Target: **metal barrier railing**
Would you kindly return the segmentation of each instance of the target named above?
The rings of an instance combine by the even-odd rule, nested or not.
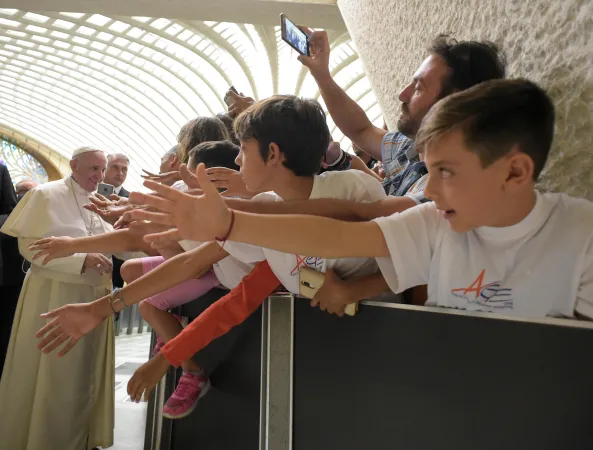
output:
[[[115,315],[115,336],[118,336],[123,333],[128,335],[137,334],[141,334],[145,332],[151,332],[151,327],[145,322],[140,314],[138,307],[138,304],[134,304],[131,308],[127,308]]]

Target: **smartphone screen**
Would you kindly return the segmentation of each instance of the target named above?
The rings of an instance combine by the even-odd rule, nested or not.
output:
[[[109,198],[110,195],[114,193],[114,186],[109,184],[103,183],[99,183],[97,192],[101,195],[107,198]]]
[[[291,21],[283,14],[281,14],[281,23],[282,39],[286,42],[293,48],[301,54],[306,56],[310,56],[309,50],[308,37],[298,26]]]

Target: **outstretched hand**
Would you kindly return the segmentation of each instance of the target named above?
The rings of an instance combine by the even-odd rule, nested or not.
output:
[[[173,171],[160,174],[155,174],[148,171],[144,169],[141,170],[145,173],[140,176],[146,180],[150,180],[158,182],[168,186],[170,186],[181,179],[181,177],[178,171]]]
[[[96,193],[88,199],[90,203],[83,206],[84,208],[97,214],[105,221],[113,225],[117,222],[124,213],[132,209],[132,207],[126,198],[119,198],[115,201],[110,200]]]
[[[155,356],[138,368],[130,379],[127,386],[127,390],[132,402],[139,403],[143,397],[147,401],[151,392],[166,373],[170,364],[162,355],[161,353],[157,353]]]
[[[153,181],[145,180],[144,185],[154,191],[154,194],[132,193],[129,200],[134,204],[148,206],[158,212],[154,212],[141,209],[136,209],[128,214],[134,220],[146,220],[165,226],[169,229],[159,233],[146,235],[144,239],[149,242],[165,237],[176,240],[187,239],[198,241],[210,241],[225,235],[230,227],[231,219],[231,213],[217,190],[209,180],[204,165],[200,164],[197,169],[197,181],[201,187],[204,195],[197,196],[186,194]]]
[[[105,317],[100,314],[93,303],[74,304],[70,304],[41,315],[42,318],[52,320],[36,333],[36,338],[41,339],[36,348],[41,350],[46,354],[50,353],[65,343],[66,343],[58,354],[61,357],[68,353],[79,340],[102,323]]]
[[[66,236],[58,237],[52,237],[41,239],[34,242],[29,246],[29,250],[38,252],[33,257],[33,261],[43,257],[42,264],[45,265],[54,259],[66,257],[73,255],[75,252],[71,251],[71,242],[72,238]]]
[[[242,176],[239,171],[238,171],[224,167],[214,167],[207,169],[207,173],[214,186],[220,191],[223,196],[228,197],[252,198],[254,194],[248,191]]]

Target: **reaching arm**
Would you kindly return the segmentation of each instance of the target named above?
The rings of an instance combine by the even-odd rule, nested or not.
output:
[[[236,211],[234,223],[228,240],[247,243],[288,253],[302,254],[334,259],[349,257],[376,257],[389,255],[386,243],[380,228],[375,222],[365,222],[355,223],[338,221],[322,217],[291,215],[279,216],[250,214]]]
[[[359,170],[368,174],[382,183],[383,179],[376,173],[367,166],[361,158],[355,155],[352,155],[351,166],[352,169]]]
[[[348,221],[367,221],[380,217],[389,216],[395,213],[403,211],[416,205],[414,201],[407,197],[389,197],[370,203],[364,203],[339,199],[317,199],[297,201],[276,202],[251,200],[231,199],[225,200],[228,207],[237,211],[259,214],[277,215],[282,214],[299,214],[319,216]]]
[[[42,315],[42,317],[51,320],[35,334],[40,340],[38,347],[45,353],[51,352],[66,342],[60,351],[58,356],[63,356],[83,337],[98,326],[107,318],[112,316],[114,312],[121,311],[124,306],[119,302],[112,303],[109,295],[89,303],[71,304],[61,307]],[[121,290],[121,299],[129,306],[192,278],[201,276],[214,264],[228,255],[214,241],[203,245],[191,251],[177,256],[165,262],[158,267],[128,285]]]
[[[146,274],[124,287],[121,291],[125,303],[129,306],[193,278],[198,278],[208,271],[212,265],[225,258],[228,254],[215,241],[203,244],[197,248],[173,257]],[[112,313],[109,295],[93,302],[94,306],[99,310],[102,317],[107,317]]]
[[[349,138],[365,151],[372,155],[376,160],[382,160],[381,145],[386,131],[373,125],[368,118],[362,108],[341,89],[328,72],[327,74],[320,74],[314,77],[317,83],[328,110],[337,127]]]
[[[327,310],[329,313],[343,316],[345,308],[349,304],[373,297],[389,291],[390,289],[381,272],[363,277],[350,278],[342,281],[330,268],[326,273],[324,281],[320,289],[311,302],[312,307],[319,305],[321,310]]]
[[[309,42],[311,57],[299,56],[299,60],[308,67],[318,86],[330,114],[338,128],[361,148],[378,160],[382,160],[381,145],[386,131],[373,125],[370,121],[361,107],[345,93],[333,79],[329,69],[329,62],[330,46],[326,31],[319,31],[305,30],[309,35]]]
[[[88,236],[76,238],[64,237],[53,237],[41,239],[34,242],[30,241],[31,243],[28,249],[33,252],[37,252],[33,257],[34,261],[43,258],[43,266],[55,259],[69,257],[78,253],[120,253],[138,251],[143,251],[147,253],[153,253],[151,247],[143,240],[142,236],[125,229],[93,236]]]
[[[71,252],[65,257],[63,257],[44,263],[36,257],[35,252],[31,249],[34,239],[19,238],[18,237],[18,243],[19,251],[24,258],[35,266],[42,266],[55,271],[79,275],[82,271],[87,255],[87,253],[77,252]]]

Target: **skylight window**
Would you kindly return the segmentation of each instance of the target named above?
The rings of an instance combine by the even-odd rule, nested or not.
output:
[[[45,34],[48,30],[45,28],[34,25],[27,25],[25,28],[25,30],[37,33]]]
[[[69,12],[60,12],[60,15],[77,19],[83,18],[85,14],[83,13]]]
[[[110,25],[109,29],[116,32],[121,33],[123,32],[130,27],[130,25],[120,21],[116,21]]]
[[[227,109],[222,98],[230,83],[250,97],[264,98],[278,92],[321,98],[315,81],[297,60],[296,53],[279,39],[280,27],[274,27],[275,39],[266,44],[268,37],[261,34],[260,27],[208,21],[197,27],[187,22],[162,18],[136,17],[125,19],[80,13],[51,13],[41,14],[0,9],[0,95],[11,107],[3,109],[5,125],[34,134],[68,158],[74,146],[101,145],[107,151],[124,151],[131,157],[131,170],[126,186],[132,189],[140,188],[139,167],[157,171],[161,153],[175,142],[180,127],[189,119],[198,115],[211,115]],[[370,120],[379,121],[381,112],[352,45],[346,41],[331,50],[330,67],[341,69],[335,79],[368,113]],[[328,121],[335,138],[349,147],[349,141]],[[272,45],[274,54],[267,55]]]
[[[84,35],[89,36],[93,35],[96,31],[97,30],[84,26],[80,26],[77,30],[77,32]]]
[[[28,13],[24,14],[23,18],[36,22],[40,23],[44,23],[48,21],[49,17],[35,13],[27,12]]]
[[[158,30],[161,30],[167,26],[172,22],[167,19],[161,18],[159,19],[157,19],[150,24],[150,26]]]
[[[0,17],[0,25],[4,26],[17,27],[19,26],[19,22],[18,22]]]
[[[59,19],[56,19],[53,24],[56,26],[56,27],[68,30],[72,29],[75,25],[74,23],[67,21]]]
[[[85,20],[89,23],[97,26],[102,27],[111,21],[112,19],[99,14],[94,14]]]
[[[50,39],[42,36],[40,36],[34,35],[36,36],[32,36],[31,39],[38,42],[46,43],[50,42]]]

